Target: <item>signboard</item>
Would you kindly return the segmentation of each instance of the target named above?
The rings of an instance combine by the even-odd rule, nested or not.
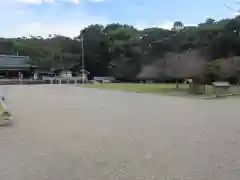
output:
[[[23,79],[23,75],[20,71],[18,74],[19,80],[22,80]]]
[[[218,87],[230,87],[230,86],[229,82],[225,81],[215,81],[217,82],[213,82],[212,85],[217,88]]]

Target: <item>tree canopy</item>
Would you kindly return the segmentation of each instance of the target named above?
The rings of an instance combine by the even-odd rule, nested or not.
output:
[[[84,48],[85,66],[92,76],[107,76],[109,75],[124,79],[133,79],[144,75],[144,68],[151,72],[151,66],[156,77],[167,76],[171,76],[178,77],[192,75],[189,69],[194,66],[199,67],[201,63],[199,62],[203,57],[208,62],[218,59],[228,59],[235,56],[240,56],[240,15],[232,19],[224,19],[217,21],[211,18],[206,19],[205,21],[195,26],[186,26],[180,21],[175,22],[171,30],[153,27],[140,30],[130,25],[114,23],[105,26],[97,24],[89,26],[80,31],[82,32],[74,38],[65,37],[60,35],[55,35],[44,38],[38,36],[13,38],[10,39],[6,38],[0,38],[0,54],[16,54],[26,56],[30,56],[31,63],[42,69],[48,69],[71,68],[76,69],[81,68],[81,46],[80,37],[84,37]],[[191,70],[196,72],[196,67]],[[191,56],[192,51],[195,55]],[[198,55],[196,56],[196,50]]]

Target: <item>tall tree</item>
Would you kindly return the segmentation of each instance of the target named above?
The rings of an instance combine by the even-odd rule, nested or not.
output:
[[[173,31],[178,31],[182,30],[182,29],[184,26],[184,24],[180,21],[175,21],[172,28]]]

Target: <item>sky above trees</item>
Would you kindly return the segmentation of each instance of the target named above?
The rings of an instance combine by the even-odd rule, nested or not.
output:
[[[155,0],[91,0],[6,0],[0,0],[0,19],[2,23],[0,36],[5,37],[27,36],[32,35],[46,36],[51,33],[54,34],[59,34],[72,37],[77,35],[80,30],[81,29],[91,24],[106,24],[116,22],[133,25],[139,29],[154,26],[165,28],[171,28],[174,21],[178,20],[183,22],[186,25],[193,25],[205,20],[206,18],[211,17],[217,20],[223,18],[232,17],[236,14],[224,6],[224,3],[234,8],[238,6],[234,0],[214,0],[210,1],[204,0],[200,1],[180,0],[165,1]]]

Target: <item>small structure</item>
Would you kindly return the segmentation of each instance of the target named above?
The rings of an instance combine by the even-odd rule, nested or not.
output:
[[[88,76],[89,72],[85,70],[83,74],[82,71],[75,72],[77,71],[65,69],[58,69],[60,70],[55,70],[53,71],[55,75],[53,76],[43,76],[43,78],[42,78],[46,83],[55,84],[83,84],[88,81]]]
[[[222,92],[227,90],[232,86],[228,83],[230,82],[222,81],[217,81],[212,83],[213,86],[216,90],[216,97],[219,97],[221,93]]]
[[[21,73],[21,78],[28,78],[32,77],[33,73],[34,72],[36,67],[32,65],[30,65],[29,58],[30,57],[24,56],[20,56],[4,55],[0,55],[0,76],[3,78],[20,78],[19,74],[20,75]]]
[[[77,72],[77,77],[83,77],[86,82],[88,79],[88,74],[89,76],[90,72],[86,70],[80,70],[78,74]]]
[[[94,77],[94,79],[93,80],[98,82],[105,83],[110,83],[116,80],[116,78],[114,77]]]
[[[57,75],[53,72],[44,70],[36,70],[35,72],[37,75],[38,79],[43,79],[43,77],[53,77]]]
[[[59,77],[64,78],[71,78],[72,76],[72,71],[68,70],[64,70],[63,68],[63,70],[59,72]]]
[[[33,78],[33,80],[37,80],[38,78],[38,77],[37,73],[34,73]]]

